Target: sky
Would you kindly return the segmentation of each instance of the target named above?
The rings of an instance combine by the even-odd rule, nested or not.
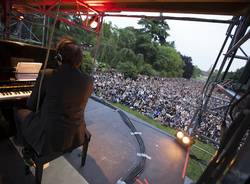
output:
[[[226,31],[228,27],[228,24],[215,23],[195,22],[188,21],[170,20],[166,20],[170,28],[168,32],[171,36],[167,38],[167,41],[174,41],[175,43],[176,49],[184,55],[192,57],[193,64],[198,66],[201,70],[207,71],[213,65],[220,50],[224,40],[226,36]],[[136,28],[141,28],[137,23],[139,19],[137,18],[111,17],[105,17],[105,22],[111,22],[119,28],[123,28],[128,26],[132,26]],[[164,13],[163,16],[171,16],[194,17],[216,19],[229,20],[233,17],[229,16],[203,15],[185,14]],[[234,71],[239,68],[245,65],[246,61],[240,60],[235,59],[229,71]],[[250,40],[242,45],[243,50],[249,55],[250,53]],[[145,13],[141,15],[145,15],[152,16],[159,15],[159,13]],[[139,15],[139,13],[126,12],[126,14]],[[241,51],[238,51],[237,55],[242,55]]]

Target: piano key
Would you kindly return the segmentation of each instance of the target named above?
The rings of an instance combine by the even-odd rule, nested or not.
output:
[[[2,100],[13,99],[17,99],[22,98],[29,97],[32,91],[14,91],[12,92],[0,92],[0,101]]]

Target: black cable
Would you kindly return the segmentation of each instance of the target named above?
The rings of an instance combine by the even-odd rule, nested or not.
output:
[[[241,112],[235,119],[231,125],[230,125],[229,129],[226,134],[226,137],[222,142],[219,149],[218,150],[216,155],[213,159],[209,164],[207,168],[199,179],[197,183],[201,184],[206,183],[216,183],[216,182],[223,174],[226,169],[229,168],[230,164],[234,160],[236,153],[237,155],[238,148],[242,139],[242,138],[248,129],[250,128],[249,119],[250,118],[249,113],[244,114],[246,113]],[[250,102],[249,100],[248,103]]]
[[[232,114],[233,111],[236,106],[237,105],[250,94],[250,88],[240,99],[233,104],[231,108],[229,113],[232,120],[234,120]]]
[[[236,119],[233,119],[232,114],[233,109],[244,99],[250,94],[250,90],[244,94],[240,99],[233,104],[231,108],[229,113],[231,117],[232,121],[232,123],[226,132],[226,134],[225,134],[223,139],[222,140],[219,148],[217,154],[222,152],[225,147],[227,143],[230,139],[234,132],[239,128],[239,124],[236,122],[239,122],[234,120]],[[241,113],[241,118],[242,120],[243,116]]]
[[[134,183],[135,178],[144,170],[146,159],[145,157],[140,157],[140,159],[137,165],[124,177],[122,179],[126,184],[130,184]],[[125,113],[112,105],[106,102],[106,101],[95,96],[91,96],[90,98],[104,105],[109,107],[114,110],[119,110],[116,112],[118,112],[122,119],[124,123],[128,126],[132,133],[133,132],[137,132],[136,128],[135,127],[131,121]],[[134,135],[139,145],[139,147],[140,153],[145,154],[145,146],[143,140],[141,136],[137,134]]]
[[[190,156],[190,159],[194,160],[200,163],[205,166],[207,166],[208,162],[207,164],[207,161],[204,160],[199,158],[195,155],[193,154],[188,155]]]
[[[230,108],[230,107],[234,101],[241,90],[244,85],[245,84],[241,84],[241,86],[240,86],[235,94],[232,99],[231,98],[229,105],[228,103],[228,107],[224,115],[223,122],[225,121]]]
[[[141,173],[143,170],[145,166],[146,158],[144,157],[140,157],[140,159],[138,165],[133,168],[127,175],[127,176],[123,178],[123,181],[126,183],[133,183],[137,175]],[[132,132],[136,132],[137,131],[133,124],[128,117],[123,111],[119,110],[118,111],[118,112],[123,120],[131,130]],[[135,137],[139,145],[140,153],[145,153],[145,146],[143,141],[140,135],[136,134],[135,133]]]
[[[238,89],[234,96],[233,97],[230,101],[228,105],[227,109],[224,115],[224,117],[222,121],[221,128],[221,140],[222,140],[224,136],[222,132],[224,129],[225,131],[227,127],[226,122],[226,120],[228,113],[230,109],[230,107],[234,101],[244,85],[245,84],[241,84],[241,85]],[[231,114],[230,116],[233,121]]]
[[[117,108],[106,102],[106,101],[95,96],[91,96],[90,98],[98,102],[103,104],[103,105],[107,106],[112,109],[115,110],[117,110]]]

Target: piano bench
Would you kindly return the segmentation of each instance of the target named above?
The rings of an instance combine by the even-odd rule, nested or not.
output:
[[[65,153],[69,153],[73,151],[75,149],[79,147],[78,145],[77,147],[73,147],[66,150],[62,152],[53,153],[49,155],[36,156],[35,158],[32,158],[35,164],[35,178],[36,184],[41,184],[43,171],[43,165],[61,156]],[[91,134],[89,134],[86,140],[82,145],[81,163],[81,167],[83,167],[85,164],[86,159],[87,155],[88,146],[91,138]],[[29,166],[25,165],[25,171],[27,175],[30,171],[30,170]]]

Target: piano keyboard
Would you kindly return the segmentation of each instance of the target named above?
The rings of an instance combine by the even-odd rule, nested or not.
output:
[[[28,91],[20,91],[4,92],[0,92],[0,101],[3,100],[16,99],[29,97],[32,91],[30,90],[26,90]]]

